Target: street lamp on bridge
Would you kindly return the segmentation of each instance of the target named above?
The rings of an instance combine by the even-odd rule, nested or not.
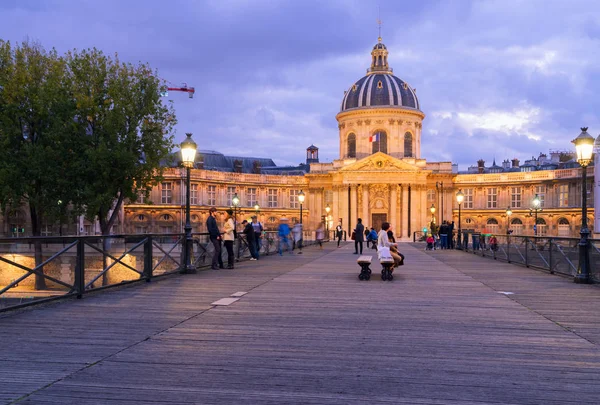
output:
[[[587,127],[581,127],[582,133],[572,141],[575,145],[576,149],[577,160],[582,169],[582,223],[580,232],[581,238],[579,244],[579,259],[577,272],[574,278],[574,282],[579,283],[591,283],[591,279],[589,269],[590,265],[589,261],[589,242],[588,238],[590,232],[587,223],[587,166],[591,163],[594,145],[594,138],[587,133]]]
[[[464,195],[460,188],[456,195],[456,199],[458,204],[459,211],[458,216],[458,225],[457,248],[462,251],[461,236],[461,207],[462,203],[464,200]]]
[[[191,168],[193,167],[197,150],[197,144],[191,139],[192,133],[186,133],[187,137],[181,144],[180,146],[182,158],[182,164],[186,169],[186,220],[184,229],[185,235],[184,259],[183,261],[182,272],[189,274],[196,273],[196,269],[192,262],[193,253],[192,252],[193,243],[192,236],[192,230],[190,218],[190,186]]]

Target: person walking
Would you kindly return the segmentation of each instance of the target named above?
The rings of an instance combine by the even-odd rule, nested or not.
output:
[[[251,256],[250,260],[256,260],[258,259],[256,251],[256,245],[255,234],[254,229],[251,223],[244,219],[242,222],[243,228],[244,226],[243,232],[246,236],[246,239]]]
[[[362,224],[362,220],[363,219],[359,218],[357,220],[357,224],[355,230],[355,250],[354,254],[359,254],[359,249],[362,256],[363,249],[364,235],[365,237],[364,231],[365,233],[364,225]]]
[[[279,248],[278,250],[281,257],[283,253],[283,245],[285,244],[288,248],[290,254],[293,254],[291,241],[289,240],[289,236],[291,232],[289,226],[287,222],[287,218],[281,218],[280,223],[278,228],[279,244]]]
[[[221,237],[214,214],[218,210],[214,207],[209,208],[209,216],[207,219],[206,224],[209,235],[210,242],[211,242],[214,248],[214,253],[212,258],[211,269],[216,270],[225,268],[224,267],[221,255]]]
[[[323,242],[325,230],[324,228],[324,224],[322,222],[318,225],[320,226],[317,228],[315,236],[320,249],[322,250],[323,248]]]
[[[343,234],[343,229],[341,223],[339,223],[336,227],[336,233],[337,243],[337,247],[339,248],[341,247],[340,245]]]
[[[298,254],[302,254],[303,234],[303,229],[302,224],[298,223],[296,223],[293,228],[292,231],[293,236],[294,240],[294,246],[299,248],[299,250]]]
[[[227,269],[234,269],[234,253],[233,248],[235,237],[235,227],[233,219],[233,210],[230,209],[226,211],[227,215],[226,221],[224,227],[224,233],[223,237],[225,248],[227,249],[228,259],[228,264]]]

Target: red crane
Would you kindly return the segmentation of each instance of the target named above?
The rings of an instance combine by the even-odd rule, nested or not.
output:
[[[189,97],[189,98],[193,98],[195,92],[195,88],[193,87],[188,87],[186,83],[182,83],[180,87],[167,87],[167,92],[164,92],[160,94],[163,96],[168,96],[168,91],[179,91],[188,93]],[[168,82],[171,86],[173,84],[169,82]]]

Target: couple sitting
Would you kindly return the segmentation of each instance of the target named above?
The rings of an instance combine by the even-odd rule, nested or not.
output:
[[[388,231],[391,225],[387,222],[382,223],[382,228],[378,235],[378,243],[377,245],[378,249],[385,247],[389,248],[391,256],[394,260],[394,267],[400,266],[404,264],[404,255],[398,252],[397,247],[397,243],[393,243],[389,241]]]

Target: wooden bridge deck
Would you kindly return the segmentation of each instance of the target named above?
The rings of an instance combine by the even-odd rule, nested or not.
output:
[[[332,242],[323,250],[306,248],[303,255],[267,257],[260,261],[240,263],[235,270],[207,271],[196,275],[180,276],[16,313],[0,317],[0,404],[231,404],[235,403],[288,404],[598,404],[600,395],[600,287],[577,285],[566,279],[456,251],[425,252],[409,245],[401,246],[408,263],[397,271],[393,282],[381,282],[374,264],[374,277],[369,281],[358,281],[358,268],[350,244],[336,250]],[[210,304],[241,290],[248,293],[227,307]]]

